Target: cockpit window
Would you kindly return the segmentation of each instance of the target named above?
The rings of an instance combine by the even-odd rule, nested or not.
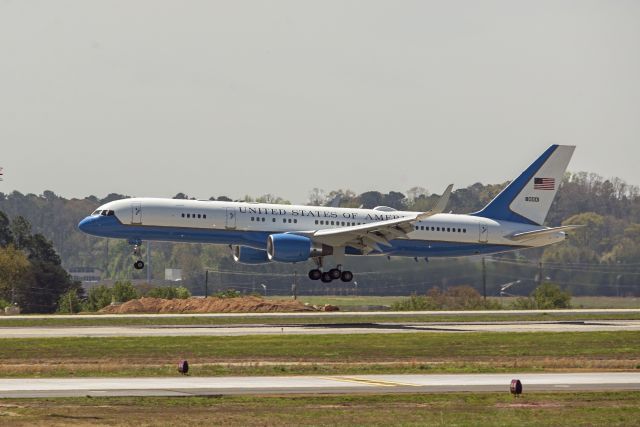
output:
[[[116,213],[112,210],[103,210],[97,209],[99,210],[96,210],[90,215],[95,216],[99,215],[102,216],[114,216],[115,214]]]

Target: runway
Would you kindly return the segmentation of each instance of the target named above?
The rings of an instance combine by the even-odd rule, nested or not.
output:
[[[473,391],[477,392],[508,391],[511,379],[520,379],[525,393],[529,391],[569,391],[640,390],[640,373],[634,372],[601,373],[540,373],[431,375],[373,375],[320,377],[315,376],[265,377],[194,377],[182,376],[159,378],[72,378],[50,379],[0,379],[0,398],[103,396],[191,396],[257,394],[338,394],[371,393],[428,393]]]
[[[606,321],[552,321],[476,322],[382,323],[366,323],[278,325],[269,324],[237,325],[162,325],[123,326],[23,327],[0,327],[0,338],[48,338],[71,337],[140,337],[163,336],[235,336],[258,335],[309,335],[332,334],[355,334],[424,333],[456,332],[460,333],[489,332],[583,332],[606,331],[640,331],[640,320],[610,320]]]
[[[345,312],[341,311],[331,312],[320,312],[316,311],[300,312],[238,313],[206,313],[172,314],[165,313],[159,314],[77,314],[70,315],[58,314],[45,314],[16,315],[6,316],[0,315],[0,325],[3,319],[78,319],[131,318],[178,318],[191,317],[214,318],[257,318],[264,317],[268,318],[287,317],[340,317],[344,316],[353,317],[385,316],[394,317],[417,316],[421,315],[438,316],[516,315],[555,314],[640,314],[640,308],[632,308],[628,309],[564,309],[542,310],[486,310],[474,311],[470,310],[460,311],[375,311]]]

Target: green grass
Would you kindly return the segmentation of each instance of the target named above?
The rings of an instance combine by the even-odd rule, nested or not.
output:
[[[79,425],[153,425],[182,426],[186,425],[267,426],[299,425],[304,426],[330,425],[335,426],[387,426],[392,425],[415,426],[496,426],[564,426],[593,425],[622,426],[636,425],[640,416],[640,392],[589,392],[528,393],[516,400],[507,393],[382,394],[326,396],[232,396],[161,398],[156,397],[24,399],[3,399],[0,411],[0,421],[14,425],[39,425],[56,426]]]
[[[0,375],[24,377],[43,376],[136,375],[149,376],[174,374],[176,361],[185,358],[194,364],[193,375],[274,375],[316,373],[334,373],[473,372],[537,371],[559,369],[580,369],[619,370],[640,369],[640,331],[617,332],[513,333],[475,333],[324,335],[212,336],[198,337],[158,337],[3,339],[0,343]],[[265,366],[257,362],[274,363]]]
[[[348,310],[359,307],[368,306],[390,306],[395,302],[408,298],[404,296],[325,296],[317,295],[315,296],[300,296],[298,300],[314,305],[320,305],[329,304],[338,306],[343,310]],[[281,296],[282,299],[287,298],[286,296]]]
[[[71,358],[98,358],[108,356],[112,358],[153,358],[174,356],[180,354],[217,359],[301,359],[331,361],[357,361],[423,357],[428,358],[443,358],[461,356],[570,356],[579,357],[583,355],[640,355],[640,331],[617,331],[613,332],[511,333],[477,333],[471,334],[449,333],[427,334],[368,334],[346,335],[291,335],[168,337],[137,337],[6,339],[0,341],[0,361],[40,358],[45,357],[58,359]]]
[[[572,297],[572,306],[576,308],[618,308],[622,309],[631,308],[640,308],[640,298],[632,297],[603,297],[599,296],[597,297]]]

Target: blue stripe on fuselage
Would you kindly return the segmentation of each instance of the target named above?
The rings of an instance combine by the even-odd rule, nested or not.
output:
[[[240,245],[265,250],[268,235],[282,232],[228,230],[137,225],[124,225],[114,216],[89,216],[82,220],[78,226],[83,232],[102,237],[125,239],[131,241],[162,241]],[[452,257],[501,252],[522,248],[517,246],[435,241],[430,241],[411,239],[397,239],[391,241],[392,247],[381,246],[382,252],[372,252],[378,254],[413,257]],[[345,252],[349,255],[363,255],[360,251],[351,247],[347,247]]]

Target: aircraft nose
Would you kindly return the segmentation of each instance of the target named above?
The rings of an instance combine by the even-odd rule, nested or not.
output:
[[[83,219],[82,219],[78,225],[78,229],[86,233],[90,233],[94,230],[95,230],[97,219],[100,217],[92,216],[88,216]]]

